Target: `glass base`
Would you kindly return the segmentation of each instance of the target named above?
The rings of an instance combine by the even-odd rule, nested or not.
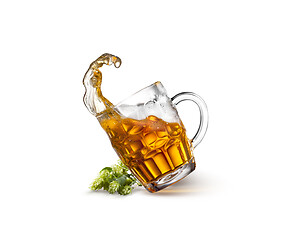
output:
[[[146,189],[151,193],[159,191],[179,181],[188,175],[193,171],[195,170],[196,166],[194,159],[194,156],[192,159],[185,164],[179,167],[172,172],[165,175],[154,181],[149,183],[143,184]]]

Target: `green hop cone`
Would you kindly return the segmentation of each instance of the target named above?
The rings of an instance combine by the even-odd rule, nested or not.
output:
[[[110,177],[111,177],[111,170],[107,169],[105,169],[101,170],[101,172],[99,174],[100,178],[104,179],[105,180]]]
[[[119,189],[120,185],[115,179],[114,181],[113,181],[109,184],[108,191],[111,195],[112,194],[114,193]]]
[[[96,178],[90,186],[90,189],[94,191],[96,191],[102,188],[103,186],[103,180],[100,176]]]
[[[123,168],[125,174],[126,173],[127,173],[129,169],[127,167],[121,160],[118,160],[118,165]]]
[[[116,164],[112,166],[113,174],[118,177],[122,176],[124,173],[124,169],[119,165]]]
[[[121,195],[126,195],[131,193],[132,189],[132,187],[128,185],[126,185],[124,186],[119,189],[118,188],[118,193]]]

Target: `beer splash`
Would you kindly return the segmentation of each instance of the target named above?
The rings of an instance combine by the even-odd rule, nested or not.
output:
[[[121,64],[121,59],[111,54],[105,53],[93,62],[91,64],[83,79],[83,83],[85,87],[86,91],[83,100],[86,106],[91,113],[97,117],[101,113],[106,110],[114,106],[108,99],[103,96],[101,89],[102,78],[102,74],[100,70],[99,70],[104,64],[109,65],[115,64],[113,65],[117,68],[119,68]]]
[[[102,72],[98,69],[105,65],[114,65],[117,69],[121,64],[121,59],[111,54],[104,54],[91,64],[85,75],[83,82],[86,89],[84,97],[84,102],[90,112],[97,117],[99,122],[109,137],[113,147],[122,161],[150,192],[156,191],[147,184],[149,184],[168,175],[188,162],[193,156],[190,149],[190,142],[187,138],[185,129],[182,124],[175,122],[167,122],[155,116],[151,115],[144,119],[136,119],[128,118],[120,114],[109,100],[103,96],[101,89],[102,77]]]

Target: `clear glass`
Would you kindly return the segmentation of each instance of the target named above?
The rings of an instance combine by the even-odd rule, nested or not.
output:
[[[208,125],[208,114],[205,102],[197,95],[190,92],[186,92],[178,94],[172,98],[168,97],[165,89],[159,81],[138,92],[116,105],[112,109],[97,115],[99,121],[103,128],[107,133],[113,146],[119,157],[146,189],[151,192],[155,192],[171,185],[185,177],[195,169],[195,162],[192,150],[200,143],[204,136]],[[176,105],[186,100],[193,101],[198,105],[200,112],[200,124],[194,137],[190,141],[186,135],[186,130],[177,112]],[[116,114],[109,116],[113,110]]]

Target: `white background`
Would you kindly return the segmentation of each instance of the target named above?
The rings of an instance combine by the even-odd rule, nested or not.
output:
[[[0,136],[1,140],[0,163],[1,204],[0,209],[0,239],[102,239],[106,237],[115,239],[293,239],[293,210],[294,156],[293,152],[294,118],[293,106],[294,54],[294,13],[293,1],[264,1],[260,0],[234,1],[131,1],[0,1],[1,42],[0,49],[0,95],[1,115]],[[159,193],[151,194],[143,189],[138,189],[128,196],[111,195],[104,192],[90,192],[88,187],[100,169],[116,162],[117,157],[97,120],[87,111],[82,101],[84,90],[82,78],[90,63],[106,51],[119,56],[123,62],[121,68],[103,67],[103,91],[105,96],[115,103],[142,88],[156,81],[162,81],[170,97],[181,91],[193,91],[203,97],[209,107],[210,121],[209,129],[202,143],[194,151],[198,168],[183,181]],[[191,137],[192,137],[196,108],[191,105],[191,110],[182,109],[180,113]]]

